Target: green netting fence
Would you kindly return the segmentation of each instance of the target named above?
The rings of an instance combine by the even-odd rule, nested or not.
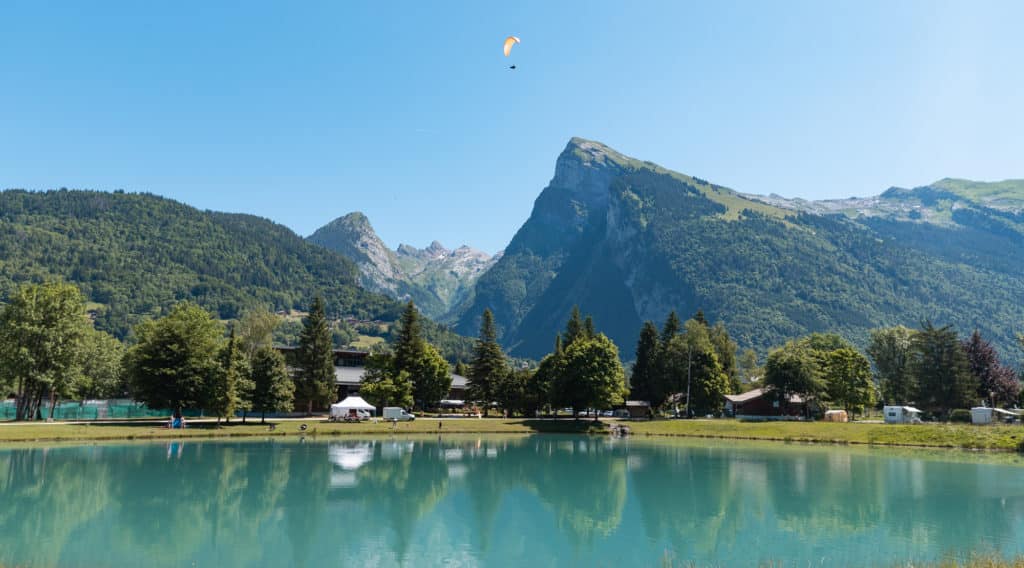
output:
[[[151,409],[144,404],[125,399],[117,400],[63,401],[56,405],[53,416],[55,420],[93,420],[147,418],[165,418],[171,415],[172,411],[168,409]],[[16,415],[16,406],[13,400],[0,401],[0,420],[13,420]],[[201,415],[201,410],[187,410],[182,413],[187,417],[197,417]],[[41,411],[44,418],[49,416],[50,405],[45,402]]]

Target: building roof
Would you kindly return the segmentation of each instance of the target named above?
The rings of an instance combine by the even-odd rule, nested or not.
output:
[[[365,367],[361,366],[335,366],[335,383],[351,386],[357,386],[362,382],[365,371]],[[452,382],[451,387],[463,389],[467,387],[468,381],[466,377],[452,373]]]
[[[771,391],[771,387],[763,387],[761,388],[757,388],[747,392],[735,395],[725,395],[725,398],[729,401],[735,403],[741,403],[746,402],[760,398]],[[792,404],[801,404],[804,402],[804,398],[800,395],[796,394],[790,394],[788,400],[788,402]]]

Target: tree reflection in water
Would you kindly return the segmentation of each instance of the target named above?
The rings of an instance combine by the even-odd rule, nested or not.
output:
[[[328,442],[223,442],[17,449],[0,451],[0,565],[178,566],[196,564],[234,566],[505,564],[657,564],[667,555],[682,562],[737,564],[777,561],[800,563],[823,558],[857,563],[926,558],[967,551],[1015,552],[1024,546],[1024,475],[1019,465],[945,461],[928,456],[848,449],[649,442],[588,437],[541,435],[530,437],[470,437],[343,440]]]

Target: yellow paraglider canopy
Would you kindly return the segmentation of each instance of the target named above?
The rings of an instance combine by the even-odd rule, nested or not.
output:
[[[515,36],[508,36],[504,42],[503,50],[506,57],[510,55],[513,45],[520,43],[520,39]]]

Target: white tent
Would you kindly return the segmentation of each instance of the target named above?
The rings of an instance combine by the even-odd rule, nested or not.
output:
[[[360,411],[368,411],[375,414],[376,408],[368,403],[363,398],[356,396],[350,396],[340,402],[331,405],[330,410],[330,416],[333,418],[341,418],[350,414],[351,410]]]

